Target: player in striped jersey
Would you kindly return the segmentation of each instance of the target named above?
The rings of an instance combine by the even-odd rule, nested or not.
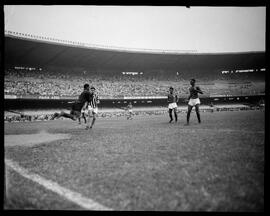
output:
[[[98,112],[98,109],[97,104],[101,103],[100,102],[95,90],[95,87],[92,86],[90,89],[90,99],[88,105],[88,126],[87,124],[86,129],[92,129],[93,126],[96,120],[96,116]],[[90,120],[92,116],[93,118],[91,124],[90,126]]]

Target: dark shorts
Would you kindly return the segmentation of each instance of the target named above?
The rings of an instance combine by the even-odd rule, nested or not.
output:
[[[77,103],[76,103],[72,105],[72,108],[70,114],[75,115],[78,119],[81,115],[81,110],[83,106],[83,104]]]
[[[73,110],[71,110],[70,114],[76,116],[76,118],[79,118],[81,116],[81,112]]]

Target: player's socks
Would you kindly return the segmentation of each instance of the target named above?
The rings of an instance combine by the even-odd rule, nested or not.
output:
[[[201,113],[196,112],[197,116],[198,122],[201,123],[200,114]]]
[[[187,115],[187,126],[189,124],[190,114],[190,112],[188,112]]]

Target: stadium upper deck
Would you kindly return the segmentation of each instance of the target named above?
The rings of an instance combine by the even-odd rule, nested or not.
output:
[[[26,66],[47,67],[52,66],[73,68],[80,67],[96,70],[110,70],[133,71],[162,70],[213,70],[217,69],[219,70],[257,68],[265,68],[265,52],[228,53],[197,53],[194,51],[176,51],[154,50],[138,50],[115,47],[110,47],[91,45],[69,41],[66,41],[23,34],[14,32],[5,31],[5,66]]]

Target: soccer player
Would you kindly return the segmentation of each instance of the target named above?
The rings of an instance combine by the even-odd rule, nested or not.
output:
[[[258,104],[259,108],[261,111],[265,111],[265,102],[263,98],[261,98]]]
[[[177,107],[178,97],[174,92],[174,91],[173,87],[170,87],[169,90],[168,98],[167,103],[168,101],[169,115],[170,119],[169,123],[171,123],[173,120],[172,111],[174,111],[175,121],[176,123],[178,119],[177,112]]]
[[[133,107],[131,102],[130,101],[126,109],[128,113],[127,120],[130,120],[128,119],[132,120],[133,111],[132,110]]]
[[[198,93],[203,94],[203,93],[200,88],[201,87],[195,86],[196,81],[195,79],[191,79],[190,82],[191,87],[189,89],[190,94],[188,98],[188,108],[187,117],[187,121],[186,125],[189,125],[190,114],[192,110],[193,106],[195,106],[195,110],[197,115],[198,122],[201,123],[200,115],[199,111],[199,107],[200,101],[198,95]]]
[[[215,107],[212,101],[210,104],[210,109],[212,113],[215,111]]]
[[[95,90],[95,87],[92,86],[90,89],[90,100],[88,104],[88,124],[85,129],[87,130],[88,129],[92,129],[93,126],[96,120],[96,116],[98,112],[98,109],[97,104],[101,103],[100,102]],[[90,126],[90,123],[91,115],[93,118],[91,124]]]
[[[54,113],[54,114],[51,119],[52,120],[54,120],[56,117],[57,119],[61,117],[69,118],[75,121],[76,120],[81,116],[81,110],[86,108],[88,102],[90,102],[91,94],[90,96],[89,88],[89,84],[85,84],[84,86],[84,90],[83,91],[80,95],[77,101],[74,101],[76,102],[72,104],[72,107],[70,113],[66,113],[62,111],[59,113]]]

